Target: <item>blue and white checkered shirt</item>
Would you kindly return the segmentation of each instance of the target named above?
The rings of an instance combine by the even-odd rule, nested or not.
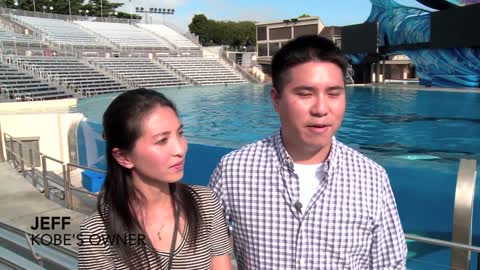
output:
[[[333,139],[332,148],[324,166],[325,176],[320,182],[312,199],[308,205],[302,207],[302,212],[296,209],[295,204],[299,199],[298,177],[294,172],[293,163],[282,143],[280,131],[272,136],[252,144],[247,145],[224,156],[212,175],[209,185],[220,201],[224,209],[227,219],[232,224],[236,255],[239,269],[405,269],[407,250],[404,235],[387,174],[382,167],[358,152]]]

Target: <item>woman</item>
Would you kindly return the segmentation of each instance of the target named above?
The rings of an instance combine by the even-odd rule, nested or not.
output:
[[[206,187],[188,186],[178,182],[182,178],[187,144],[175,106],[162,94],[152,90],[138,89],[121,93],[109,106],[103,116],[104,137],[106,141],[107,173],[105,182],[97,200],[97,212],[93,214],[82,223],[79,241],[79,269],[231,269],[230,258],[231,247],[229,242],[227,225],[218,202]]]

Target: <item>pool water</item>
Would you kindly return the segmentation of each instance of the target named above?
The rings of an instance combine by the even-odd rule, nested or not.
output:
[[[480,93],[446,92],[401,90],[366,87],[349,87],[347,91],[347,108],[342,126],[338,133],[337,138],[360,151],[374,155],[407,159],[435,159],[439,162],[457,160],[461,158],[480,159]],[[254,85],[241,85],[228,87],[219,86],[160,89],[160,91],[175,102],[180,112],[187,136],[195,140],[203,139],[221,141],[226,145],[238,146],[258,140],[275,132],[279,126],[278,118],[271,104],[268,86]],[[107,105],[117,95],[106,95],[85,99],[81,99],[76,110],[82,112],[90,121],[101,122],[101,116]]]
[[[369,87],[347,87],[347,107],[343,124],[337,134],[337,139],[365,154],[386,168],[390,178],[405,231],[446,240],[451,240],[453,217],[453,208],[459,159],[474,159],[480,162],[480,92],[468,92],[424,91]],[[241,85],[237,86],[189,87],[163,89],[159,90],[175,102],[179,110],[189,142],[235,148],[273,134],[279,127],[278,118],[271,104],[269,86],[255,85]],[[433,269],[423,265],[431,255],[435,257],[434,261],[441,265],[449,265],[449,250],[413,243],[409,243],[410,256],[409,269]],[[102,114],[106,107],[116,95],[108,95],[79,100],[76,110],[83,113],[91,121],[100,123]],[[476,192],[473,230],[474,238],[474,245],[480,245],[480,184],[476,184]],[[476,174],[479,181],[480,174]]]

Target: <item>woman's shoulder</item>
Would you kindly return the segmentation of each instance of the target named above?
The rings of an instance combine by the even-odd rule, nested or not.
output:
[[[93,230],[97,231],[98,230],[105,230],[105,227],[102,216],[109,213],[105,210],[102,210],[102,215],[97,211],[96,211],[85,218],[81,224],[81,229],[87,229],[91,231]]]
[[[195,185],[188,185],[193,194],[193,195],[201,207],[211,206],[212,205],[218,203],[213,193],[209,188],[205,186]]]
[[[210,189],[206,186],[194,185],[187,185],[189,188],[195,192],[197,196],[208,197],[213,196],[213,194]]]

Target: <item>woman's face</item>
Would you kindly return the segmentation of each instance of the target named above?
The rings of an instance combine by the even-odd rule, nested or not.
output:
[[[148,181],[159,181],[167,183],[171,183],[176,182],[182,179],[184,171],[184,164],[187,147],[187,142],[183,132],[183,127],[174,111],[169,107],[159,105],[146,114],[141,121],[141,135],[137,140],[133,149],[127,156],[132,165],[132,177]]]

